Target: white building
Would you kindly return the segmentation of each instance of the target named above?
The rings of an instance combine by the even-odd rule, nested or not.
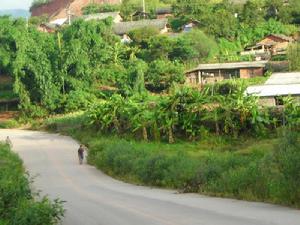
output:
[[[246,94],[250,95],[259,96],[259,104],[263,106],[274,106],[282,104],[282,97],[290,96],[295,98],[296,102],[300,102],[300,72],[294,72],[292,73],[275,73],[266,81],[264,85],[259,85],[251,86],[246,89]]]

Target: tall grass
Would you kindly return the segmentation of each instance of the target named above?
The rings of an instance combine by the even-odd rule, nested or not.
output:
[[[115,136],[105,136],[90,125],[84,125],[85,121],[84,114],[80,114],[48,120],[45,124],[54,131],[71,135],[88,146],[89,150],[88,162],[110,175],[126,181],[153,186],[175,188],[184,192],[194,192],[217,196],[221,196],[242,199],[275,203],[296,207],[300,207],[300,153],[299,132],[289,130],[278,133],[278,138],[259,139],[246,137],[237,139],[223,136],[208,136],[199,142],[180,142],[171,145],[166,143],[146,142],[135,141],[130,138]]]

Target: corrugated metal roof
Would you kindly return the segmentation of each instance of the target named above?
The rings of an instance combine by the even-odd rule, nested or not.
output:
[[[119,12],[108,12],[104,13],[99,13],[95,14],[85,15],[80,18],[82,18],[86,21],[93,20],[101,20],[105,19],[109,17],[115,18],[119,16]]]
[[[300,72],[292,72],[290,73],[276,73],[272,74],[268,80],[266,81],[264,85],[252,86],[251,86],[246,89],[246,93],[252,95],[261,96],[259,97],[277,96],[298,95],[300,95]]]
[[[267,85],[274,85],[291,84],[300,84],[300,72],[292,72],[288,73],[275,73],[271,75],[269,79],[264,83]]]
[[[288,84],[286,85],[265,85],[255,86],[251,86],[246,89],[246,94],[251,95],[253,95],[261,97],[282,96],[295,95],[300,95],[300,84]]]
[[[272,34],[267,36],[268,37],[273,36],[281,39],[284,40],[291,42],[295,40],[291,37],[287,36],[283,34]]]
[[[198,65],[198,67],[187,72],[191,72],[201,70],[226,69],[231,69],[250,68],[260,68],[265,67],[268,61],[254,61],[252,62],[243,62],[225,63],[206,64],[202,64]]]
[[[128,32],[133,31],[131,30],[139,29],[145,27],[155,27],[160,30],[164,29],[167,24],[168,20],[166,19],[155,19],[151,20],[144,20],[125,22],[121,22],[113,25],[113,29],[115,33],[119,35],[128,34]]]
[[[50,24],[52,24],[60,26],[64,24],[68,19],[69,18],[60,18],[62,19],[58,19],[51,21],[50,20]]]

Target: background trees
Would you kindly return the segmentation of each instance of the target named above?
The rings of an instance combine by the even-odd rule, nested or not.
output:
[[[216,62],[246,60],[253,60],[249,58],[241,58],[238,53],[246,46],[254,43],[266,35],[272,33],[292,34],[297,28],[289,23],[296,20],[298,1],[292,1],[287,5],[280,6],[281,0],[271,0],[267,3],[254,0],[250,0],[244,5],[235,5],[225,0],[220,2],[197,0],[179,0],[175,1],[156,1],[146,2],[149,8],[155,9],[166,4],[173,4],[173,10],[177,20],[182,24],[186,22],[193,22],[197,27],[191,31],[178,34],[160,34],[156,28],[142,28],[128,33],[133,42],[123,45],[118,37],[112,33],[112,19],[85,22],[81,20],[74,21],[72,25],[64,27],[52,34],[39,33],[34,26],[40,22],[32,22],[28,27],[24,20],[14,20],[7,17],[0,18],[0,70],[11,75],[14,81],[14,88],[20,99],[20,107],[25,114],[31,116],[42,116],[52,113],[61,113],[88,107],[93,99],[110,97],[112,93],[105,93],[101,91],[104,87],[127,97],[138,94],[143,94],[148,91],[156,93],[169,93],[173,84],[181,84],[185,82],[184,71],[195,66],[200,62]],[[297,47],[292,47],[289,55],[291,69],[297,69]],[[121,5],[121,9],[136,4],[141,8],[140,1],[128,0]],[[284,17],[278,12],[288,12],[288,16]],[[276,13],[266,13],[275,8]],[[103,5],[101,10],[107,10]],[[93,4],[88,7],[93,8]]]
[[[299,71],[300,69],[300,44],[298,43],[294,44],[289,47],[288,53],[289,67],[290,71]]]

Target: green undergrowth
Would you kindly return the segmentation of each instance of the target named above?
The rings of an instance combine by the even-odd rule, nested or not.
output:
[[[21,126],[21,124],[18,120],[14,119],[8,119],[10,120],[0,121],[0,129],[6,129],[17,128]]]
[[[237,139],[222,136],[208,135],[195,142],[180,141],[174,144],[135,141],[130,137],[107,136],[102,134],[87,124],[83,113],[51,118],[40,124],[35,124],[35,129],[44,129],[72,136],[89,147],[88,162],[110,175],[128,182],[160,187],[175,188],[183,192],[190,192],[255,201],[262,201],[286,205],[294,207],[300,207],[300,153],[299,132],[281,131],[271,137],[261,139],[250,137],[241,137]]]
[[[24,170],[22,162],[18,156],[10,150],[8,145],[0,143],[0,225],[53,225],[58,224],[64,213],[61,201],[57,200],[52,201],[45,197],[42,197],[30,190],[30,180]]]
[[[0,85],[0,101],[6,101],[18,98],[18,97],[13,91],[13,85],[11,81],[4,81],[6,82],[1,82]]]

